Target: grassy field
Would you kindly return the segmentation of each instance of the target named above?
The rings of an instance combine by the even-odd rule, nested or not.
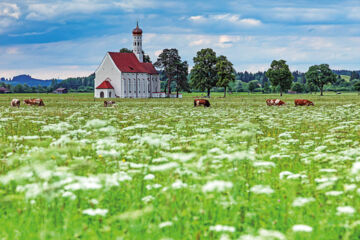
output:
[[[116,107],[104,108],[101,100],[94,101],[91,94],[44,95],[0,95],[0,239],[242,239],[357,239],[360,235],[360,147],[360,96],[351,93],[338,95],[328,93],[323,97],[316,95],[287,95],[280,98],[289,104],[283,107],[269,107],[264,103],[266,98],[278,98],[278,95],[263,95],[233,94],[226,98],[221,98],[222,93],[216,93],[211,99],[211,108],[193,108],[193,97],[201,94],[185,95],[184,99],[116,99]],[[22,105],[19,109],[10,107],[10,99],[15,98],[24,99],[30,97],[42,97],[46,107],[31,107]],[[292,101],[296,98],[305,98],[314,101],[315,107],[295,107]]]

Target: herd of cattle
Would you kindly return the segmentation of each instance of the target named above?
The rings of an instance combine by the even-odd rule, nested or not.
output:
[[[268,106],[280,106],[285,105],[285,102],[279,99],[268,99],[267,98],[266,103]],[[304,99],[295,99],[294,104],[295,102],[295,106],[314,106],[314,103],[308,100]],[[204,99],[194,99],[194,107],[200,106],[209,107],[210,107],[210,103],[208,100]]]
[[[42,99],[25,99],[23,102],[27,105],[44,106],[46,106],[45,105]],[[265,103],[269,106],[280,106],[285,105],[285,102],[279,99],[267,99]],[[295,106],[314,106],[314,103],[308,100],[304,99],[295,99],[294,104],[295,102]],[[210,103],[209,100],[203,99],[194,99],[194,107],[200,106],[209,107],[210,107]],[[11,102],[11,106],[14,107],[20,107],[20,100],[18,99],[13,99]],[[114,105],[116,103],[113,101],[104,101],[104,107],[110,107]]]

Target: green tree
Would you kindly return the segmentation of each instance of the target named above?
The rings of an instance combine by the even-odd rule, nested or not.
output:
[[[291,87],[292,82],[294,78],[289,69],[289,66],[287,65],[285,60],[274,60],[271,64],[271,66],[266,73],[266,76],[274,87],[279,86],[280,94],[282,97],[282,93],[290,89]]]
[[[323,89],[324,85],[329,83],[332,84],[336,82],[336,74],[333,73],[330,68],[328,64],[320,64],[322,65],[317,65],[311,66],[305,75],[306,77],[307,82],[313,83],[315,85],[320,89],[321,95],[322,97],[323,95]]]
[[[132,53],[133,51],[127,48],[121,48],[119,52],[122,53]]]
[[[354,88],[357,92],[358,91],[359,96],[360,94],[360,81],[359,81],[354,84]]]
[[[162,53],[159,55],[157,60],[154,65],[156,67],[162,68],[167,78],[167,86],[168,90],[167,94],[169,98],[170,97],[171,91],[171,83],[175,77],[179,63],[181,63],[181,59],[178,53],[178,50],[173,48],[174,49],[164,49]]]
[[[265,82],[264,85],[264,93],[268,93],[271,92],[270,86],[268,82]]]
[[[253,80],[249,82],[248,87],[248,91],[252,93],[252,91],[253,93],[255,89],[259,87],[258,86],[259,82],[257,80]]]
[[[190,82],[192,87],[201,91],[207,90],[207,96],[210,97],[210,92],[212,88],[216,86],[217,80],[217,75],[216,66],[217,60],[216,53],[212,49],[208,48],[207,49],[203,49],[197,52],[197,56],[193,58],[194,63],[194,67],[192,68],[191,73]]]
[[[351,72],[350,81],[355,79],[359,79],[360,77],[359,73],[355,71],[353,71]]]
[[[226,91],[227,87],[229,87],[230,82],[234,82],[235,80],[235,71],[233,67],[233,65],[230,61],[229,62],[225,56],[219,56],[217,60],[216,67],[216,68],[218,79],[216,86],[225,88],[224,89],[224,97],[226,97]]]
[[[179,95],[179,91],[185,91],[190,92],[190,86],[188,80],[188,65],[187,61],[181,62],[182,61],[178,62],[176,67],[175,74],[176,89],[177,99]]]
[[[295,82],[292,86],[291,90],[296,92],[298,93],[302,93],[304,90],[304,85],[298,82]]]

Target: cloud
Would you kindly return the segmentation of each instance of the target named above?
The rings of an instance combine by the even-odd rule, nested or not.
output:
[[[255,27],[262,25],[262,23],[260,20],[251,18],[241,18],[240,15],[227,13],[229,14],[221,14],[204,16],[198,15],[200,16],[192,16],[188,18],[189,20],[193,22],[204,23],[211,23],[211,24],[215,22],[226,22],[242,26]]]
[[[8,17],[16,19],[20,19],[19,18],[21,14],[19,7],[18,8],[17,4],[9,3],[0,3],[0,17]]]

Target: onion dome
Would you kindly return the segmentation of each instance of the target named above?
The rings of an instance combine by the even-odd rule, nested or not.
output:
[[[141,35],[142,33],[142,29],[140,28],[139,27],[137,22],[137,27],[134,29],[132,33],[134,34],[132,35]]]

